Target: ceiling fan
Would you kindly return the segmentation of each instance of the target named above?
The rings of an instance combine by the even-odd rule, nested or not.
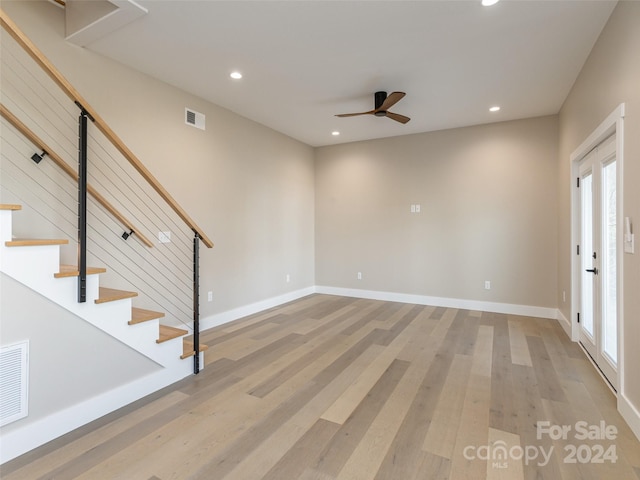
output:
[[[380,117],[387,117],[406,125],[410,118],[406,116],[387,111],[387,110],[395,104],[405,96],[405,92],[393,92],[387,96],[387,93],[383,91],[375,92],[374,101],[375,99],[375,106],[374,110],[364,112],[356,113],[338,114],[337,117],[347,117],[370,114]]]

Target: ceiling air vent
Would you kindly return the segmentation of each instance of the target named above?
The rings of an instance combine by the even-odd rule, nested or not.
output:
[[[205,130],[205,115],[201,113],[195,111],[185,107],[185,123],[189,125],[193,126],[202,130]]]

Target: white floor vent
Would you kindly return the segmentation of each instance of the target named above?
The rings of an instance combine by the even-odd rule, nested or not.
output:
[[[0,348],[0,427],[27,416],[28,412],[28,351],[29,343],[27,341],[21,343],[8,346],[4,346]]]
[[[185,107],[185,123],[189,125],[193,126],[202,130],[205,130],[205,115],[201,113],[195,111]]]

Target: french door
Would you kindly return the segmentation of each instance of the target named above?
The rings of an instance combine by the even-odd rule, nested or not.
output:
[[[615,135],[602,142],[583,159],[579,166],[579,176],[581,235],[579,248],[580,264],[580,341],[612,386],[617,390],[618,340],[617,287],[617,218],[616,197],[617,187]]]

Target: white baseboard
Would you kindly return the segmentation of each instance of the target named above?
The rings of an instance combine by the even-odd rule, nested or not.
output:
[[[184,360],[188,369],[178,371],[164,369],[85,401],[18,429],[2,434],[0,453],[0,464],[4,463],[115,410],[182,379],[191,373],[189,360]],[[569,323],[559,310],[552,308],[417,295],[323,286],[312,286],[260,301],[201,319],[201,329],[203,330],[227,323],[283,304],[316,293],[389,301],[491,312],[544,318],[557,319],[565,331],[570,331]],[[622,394],[618,402],[618,409],[636,435],[640,439],[640,413]]]
[[[637,438],[640,440],[640,413],[636,407],[630,402],[624,394],[624,392],[620,392],[618,395],[618,400],[617,404],[618,410]]]
[[[88,423],[174,383],[192,374],[192,362],[185,358],[179,370],[164,368],[159,371],[113,389],[102,394],[6,433],[2,432],[0,439],[0,465]],[[201,319],[201,330],[203,330],[254,314],[315,293],[315,286],[302,289],[267,299]]]
[[[206,317],[200,319],[200,329],[204,330],[228,323],[233,321],[283,304],[316,293],[316,288],[312,286],[260,301]]]
[[[316,286],[314,290],[318,293],[360,298],[424,305],[499,313],[553,319],[557,319],[558,312],[556,308],[542,307],[461,299],[389,292],[322,286]]]
[[[2,432],[0,439],[0,465],[101,417],[178,381],[192,374],[192,362],[184,359],[184,368],[174,369],[163,368],[156,372],[86,400],[31,423],[7,432]]]
[[[607,380],[582,345],[579,342],[578,344],[583,351],[587,359],[591,362],[595,369],[602,378],[605,385],[606,385],[611,389],[613,394],[617,396],[617,409],[632,431],[640,441],[640,413],[628,399],[622,390],[617,392],[613,390]],[[561,326],[570,339],[572,338],[572,328],[570,323],[559,309],[558,312],[558,321]]]
[[[565,332],[570,340],[572,340],[572,328],[570,323],[560,310],[558,308],[557,313],[557,318],[558,322]]]

